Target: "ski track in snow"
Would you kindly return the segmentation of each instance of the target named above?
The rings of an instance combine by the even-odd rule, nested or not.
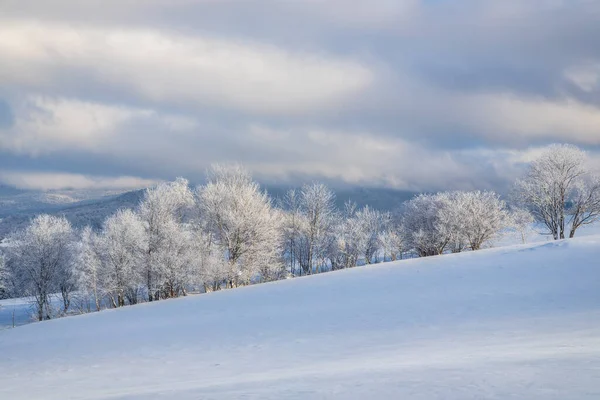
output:
[[[368,399],[600,399],[600,235],[565,241],[534,244],[388,263],[278,282],[61,319],[0,331],[0,399]]]

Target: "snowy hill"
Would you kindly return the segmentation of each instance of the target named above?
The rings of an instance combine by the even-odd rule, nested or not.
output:
[[[537,244],[389,263],[197,296],[66,318],[0,331],[0,399],[330,399],[599,399],[600,391],[600,235],[566,241]]]

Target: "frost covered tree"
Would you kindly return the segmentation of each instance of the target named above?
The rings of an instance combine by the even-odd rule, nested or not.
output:
[[[197,270],[200,283],[203,285],[205,292],[213,292],[219,290],[227,284],[229,268],[227,261],[225,260],[219,247],[213,240],[213,233],[200,230],[196,230],[195,247],[197,256],[194,264]]]
[[[306,219],[301,211],[300,195],[297,190],[293,189],[286,192],[282,200],[281,207],[284,211],[282,215],[283,247],[283,257],[288,260],[290,273],[296,276],[296,268],[298,260],[300,235],[303,230],[303,227],[307,225]]]
[[[197,277],[195,270],[198,254],[196,250],[197,242],[197,237],[191,226],[191,225],[179,223],[173,219],[163,224],[162,231],[163,237],[159,251],[155,251],[153,260],[158,267],[161,286],[161,293],[163,298],[172,298],[187,294],[187,287],[193,283]]]
[[[464,192],[455,191],[453,192],[441,192],[434,195],[437,202],[437,220],[435,228],[440,236],[448,238],[447,249],[454,253],[460,253],[468,247],[468,239],[466,234],[467,214],[467,197]]]
[[[379,235],[386,229],[389,224],[390,218],[389,214],[372,209],[367,205],[356,213],[356,218],[359,226],[360,234],[362,237],[361,245],[362,249],[362,254],[366,264],[369,264],[378,262],[378,254],[382,244],[379,241]]]
[[[406,231],[406,240],[410,247],[415,249],[418,255],[422,257],[442,254],[452,239],[450,233],[441,228],[440,210],[444,208],[444,199],[437,195],[425,194],[421,194],[405,203],[403,225]]]
[[[516,195],[521,204],[528,208],[537,220],[545,225],[555,240],[564,239],[566,235],[573,237],[577,229],[583,225],[595,222],[600,218],[600,186],[598,178],[590,175],[586,168],[586,153],[575,146],[566,144],[555,144],[550,146],[535,160],[531,163],[525,177],[516,183]]]
[[[51,295],[57,291],[62,292],[64,308],[68,309],[70,292],[72,288],[71,283],[73,229],[70,224],[65,218],[46,215],[40,215],[31,221],[27,227],[9,236],[10,245],[8,249],[9,267],[17,289],[22,295],[34,297],[37,320],[50,319],[54,314],[51,303]]]
[[[282,243],[280,214],[272,207],[270,199],[253,180],[249,172],[240,166],[215,166],[209,169],[207,185],[198,188],[197,193],[198,203],[202,218],[206,221],[206,226],[211,235],[211,241],[218,249],[227,266],[227,287],[234,287],[250,283],[256,277],[264,281],[278,279],[284,271],[280,256]]]
[[[345,268],[350,268],[356,266],[361,255],[365,254],[365,236],[363,233],[363,226],[357,215],[357,204],[348,201],[345,205],[344,210],[338,222],[334,225],[335,247],[331,247],[329,252],[332,266],[336,269]]]
[[[570,225],[569,238],[573,238],[577,229],[582,226],[596,222],[600,219],[600,176],[589,176],[576,182],[572,197],[568,205],[567,211],[570,218]]]
[[[532,230],[532,225],[535,220],[534,216],[526,209],[522,208],[515,208],[511,210],[509,216],[510,220],[509,224],[511,228],[515,230],[519,236],[520,240],[524,245],[527,241],[527,237]]]
[[[442,192],[431,195],[420,195],[407,203],[404,219],[404,225],[407,231],[407,240],[420,256],[427,256],[441,254],[447,249],[455,253],[468,249],[479,250],[486,243],[497,237],[509,224],[509,220],[505,202],[494,192],[484,191],[455,191],[453,192]]]
[[[406,249],[406,244],[405,235],[403,231],[401,226],[399,227],[390,227],[379,233],[378,238],[381,248],[384,254],[384,259],[388,258],[392,261],[395,261],[399,259],[402,259],[402,255]]]
[[[101,300],[103,296],[103,288],[100,279],[102,271],[102,264],[98,252],[98,237],[88,225],[81,232],[76,248],[76,274],[77,286],[86,300],[91,298],[94,304],[96,311],[100,311],[101,307]]]
[[[355,267],[360,259],[364,259],[365,264],[370,264],[379,261],[379,256],[383,246],[381,240],[386,233],[391,233],[392,225],[390,213],[383,213],[366,206],[359,210],[354,202],[347,202],[342,213],[335,213],[328,231],[329,240],[327,240],[326,255],[332,270]],[[393,252],[397,255],[395,248]]]
[[[194,198],[189,186],[188,181],[183,178],[179,178],[173,182],[162,183],[155,187],[147,189],[138,210],[139,215],[144,224],[145,230],[146,252],[143,267],[143,276],[149,301],[157,300],[166,293],[168,298],[176,293],[173,288],[174,280],[168,282],[163,279],[167,274],[171,278],[180,273],[173,268],[185,267],[174,260],[182,251],[182,247],[176,245],[178,240],[175,236],[182,238],[187,234],[180,229],[180,225],[184,222],[194,205]],[[165,289],[165,284],[172,287]]]
[[[509,226],[508,213],[505,202],[501,200],[498,194],[490,191],[459,191],[439,194],[444,200],[443,206],[440,211],[442,230],[445,224],[449,227],[445,229],[449,234],[452,242],[462,250],[465,245],[472,250],[479,250],[486,243],[497,237],[501,231]]]
[[[142,270],[141,266],[144,261],[145,250],[145,232],[143,223],[137,214],[130,210],[120,210],[105,221],[102,231],[94,241],[95,250],[99,257],[100,265],[99,280],[113,307],[120,307],[125,305],[127,299],[131,305],[137,303],[139,288],[142,278],[140,274]]]
[[[3,254],[0,251],[0,299],[4,298],[7,292],[8,280],[8,271],[6,265],[5,259]]]
[[[323,262],[326,258],[326,252],[331,244],[331,237],[330,233],[337,215],[334,202],[336,197],[333,192],[324,185],[319,183],[315,183],[310,185],[305,185],[300,192],[300,209],[304,218],[304,222],[299,240],[299,246],[297,254],[299,263],[302,269],[305,274],[311,274],[314,268],[317,273],[319,273]]]

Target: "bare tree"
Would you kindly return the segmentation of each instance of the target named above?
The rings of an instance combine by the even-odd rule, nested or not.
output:
[[[516,183],[516,197],[534,216],[538,221],[544,224],[555,240],[564,238],[570,225],[569,237],[573,237],[580,226],[597,221],[600,216],[600,186],[597,178],[590,175],[585,166],[586,154],[576,146],[564,144],[555,144],[548,147],[541,156],[531,163],[525,177]]]
[[[569,238],[573,238],[577,229],[584,225],[591,224],[600,220],[600,176],[593,176],[578,181],[575,187],[574,194],[568,206],[568,212],[570,216],[571,230],[570,228]]]

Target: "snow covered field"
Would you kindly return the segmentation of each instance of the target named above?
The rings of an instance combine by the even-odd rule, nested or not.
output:
[[[383,264],[197,296],[60,319],[0,331],[0,399],[324,399],[600,399],[600,236],[589,236],[567,241],[542,243]]]

